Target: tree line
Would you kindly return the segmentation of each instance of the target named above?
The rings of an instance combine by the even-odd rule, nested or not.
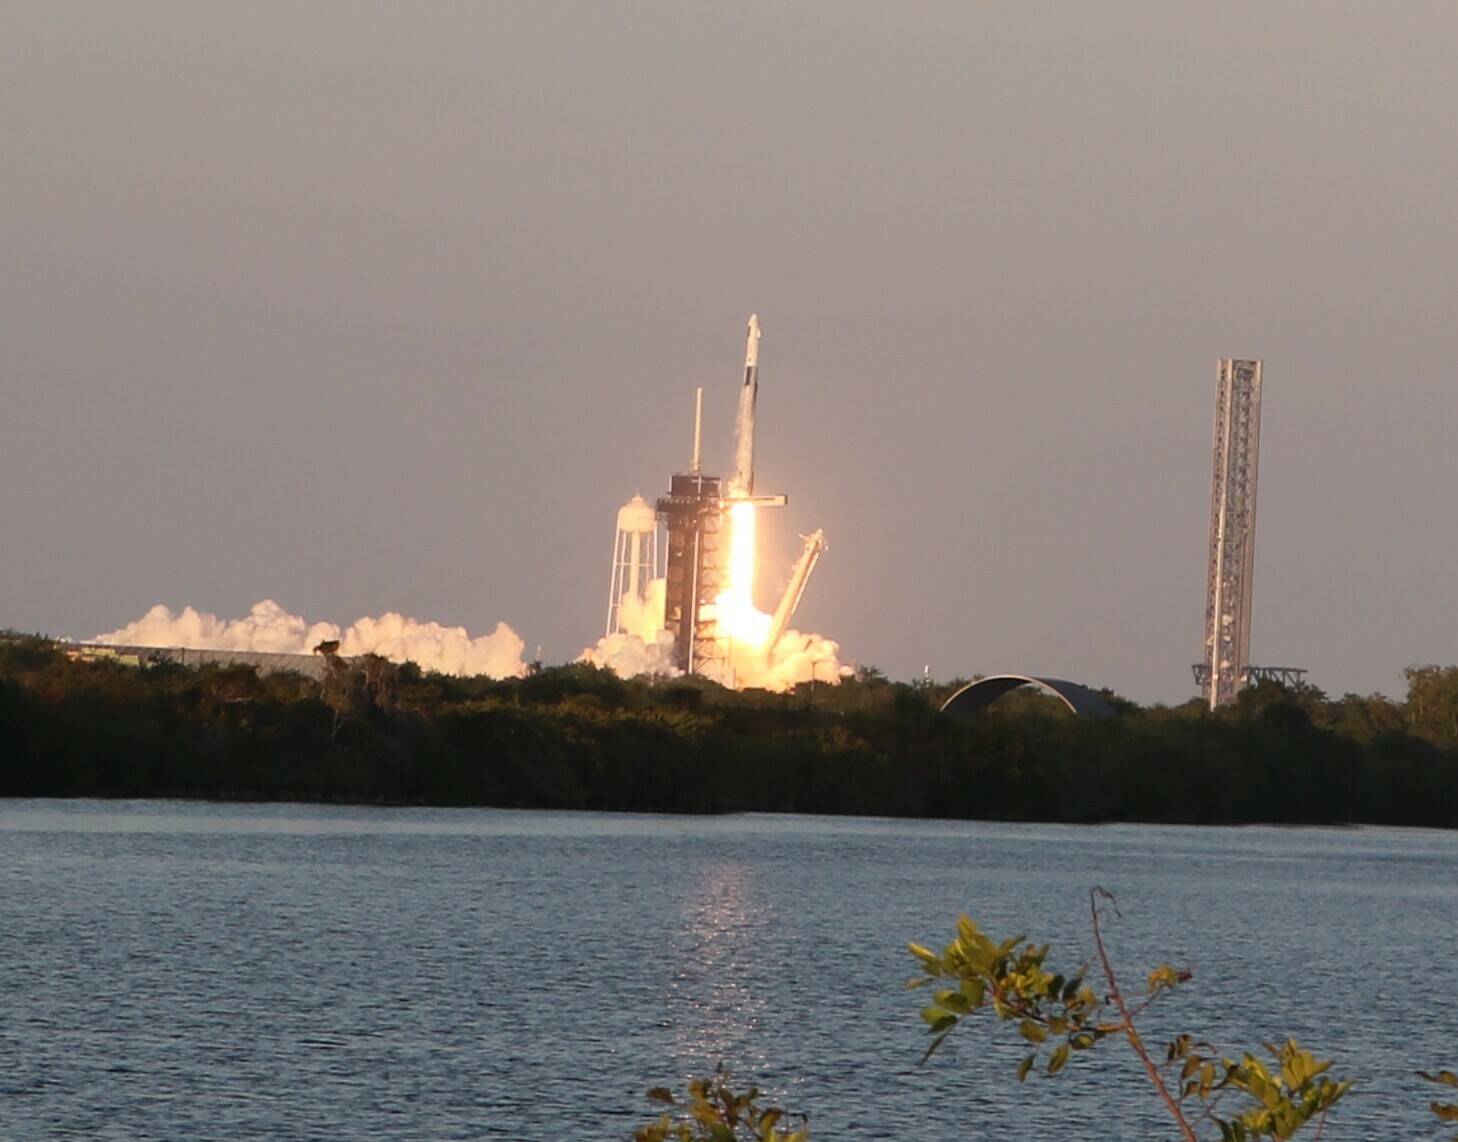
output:
[[[867,669],[837,685],[803,685],[786,694],[730,691],[696,679],[630,680],[578,663],[507,680],[445,677],[373,658],[329,660],[322,681],[293,674],[258,675],[251,667],[135,666],[70,658],[64,646],[38,637],[0,638],[0,796],[170,797],[681,812],[757,811],[1081,822],[1383,824],[1458,827],[1458,667],[1413,667],[1404,701],[1266,684],[1243,692],[1235,707],[1212,714],[1200,704],[1143,707],[1106,693],[1119,714],[1102,722],[1074,719],[1056,700],[1022,690],[969,718],[943,715],[938,707],[957,686],[906,685]]]

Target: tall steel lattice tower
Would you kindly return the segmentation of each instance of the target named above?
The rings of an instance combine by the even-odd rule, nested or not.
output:
[[[713,604],[727,584],[724,575],[723,516],[720,478],[693,472],[672,475],[669,495],[657,499],[657,511],[666,528],[665,604],[664,627],[674,635],[674,664],[685,673],[705,673],[710,664],[722,661],[726,652],[720,637]]]
[[[725,585],[721,535],[724,511],[721,499],[722,479],[701,473],[702,388],[697,389],[691,471],[672,475],[669,495],[657,499],[657,514],[666,527],[665,596],[664,628],[674,635],[674,664],[685,673],[697,673],[725,656],[712,606]]]
[[[1213,475],[1205,634],[1204,693],[1212,710],[1233,702],[1248,673],[1260,423],[1262,363],[1258,360],[1223,359],[1219,363],[1213,438]]]

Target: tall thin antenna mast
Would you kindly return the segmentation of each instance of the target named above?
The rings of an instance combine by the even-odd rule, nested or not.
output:
[[[696,391],[695,420],[694,424],[693,447],[691,466],[691,472],[696,474],[701,471],[701,444],[702,410],[703,387],[699,386]]]

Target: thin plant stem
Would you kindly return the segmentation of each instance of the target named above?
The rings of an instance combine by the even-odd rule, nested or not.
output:
[[[1138,1033],[1120,988],[1101,935],[1098,901],[1101,897],[1113,903],[1114,897],[1103,888],[1093,888],[1089,894],[1095,945],[1110,991],[1110,997],[1122,1019],[1122,1028],[1131,1047],[1139,1058],[1162,1100],[1187,1142],[1198,1142],[1198,1138],[1184,1116],[1178,1103],[1171,1095],[1159,1071]]]

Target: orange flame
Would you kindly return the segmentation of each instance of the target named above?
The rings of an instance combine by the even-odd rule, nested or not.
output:
[[[737,646],[762,649],[767,640],[772,617],[756,608],[753,602],[756,546],[756,520],[755,505],[748,503],[736,503],[730,509],[731,533],[728,571],[729,587],[716,599],[718,620],[721,632]]]

